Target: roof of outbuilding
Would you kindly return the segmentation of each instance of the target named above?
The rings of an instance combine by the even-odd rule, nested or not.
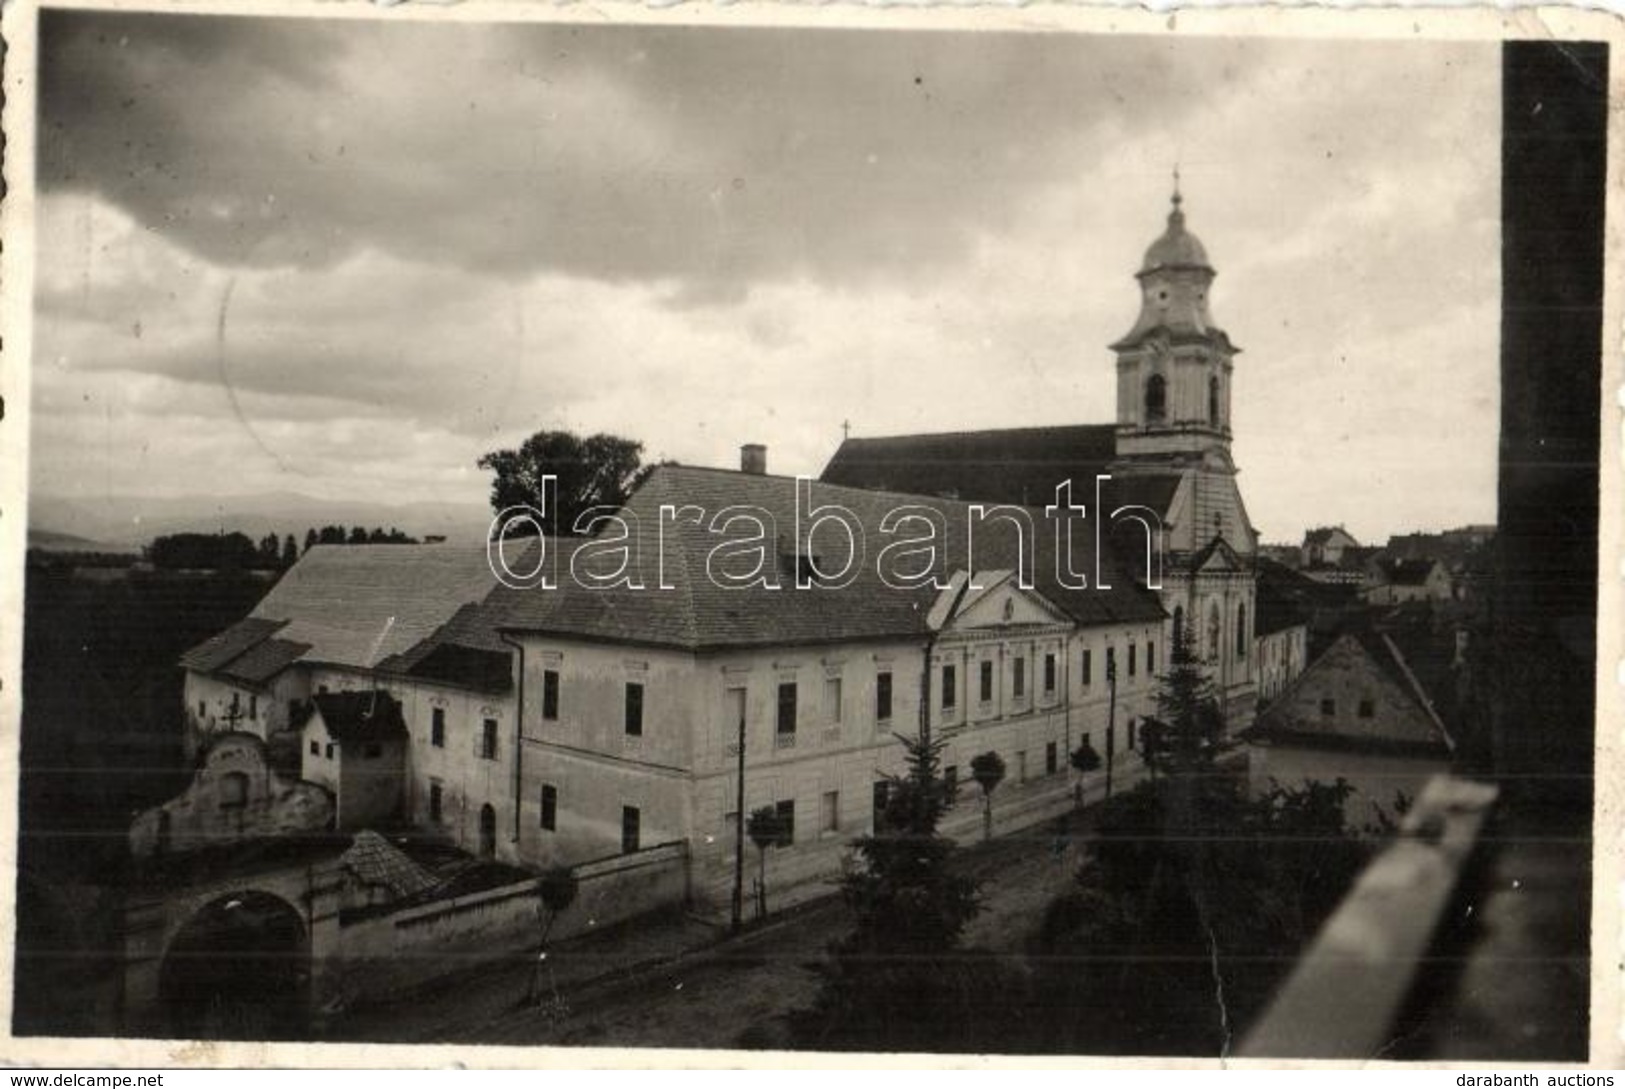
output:
[[[504,629],[697,649],[913,637],[926,634],[935,589],[903,589],[887,583],[876,568],[880,549],[892,539],[879,528],[888,513],[910,507],[944,532],[937,540],[941,578],[967,566],[968,503],[810,482],[809,508],[831,503],[851,512],[862,528],[863,560],[853,581],[845,587],[795,588],[796,478],[662,465],[654,471],[625,506],[638,549],[643,588],[587,589],[562,566],[555,590],[498,589],[487,602]],[[1035,589],[1081,624],[1156,620],[1165,615],[1156,594],[1141,587],[1107,544],[1100,567],[1111,589],[1095,588],[1094,534],[1074,534],[1073,570],[1088,572],[1090,589],[1068,591],[1056,582],[1055,535],[1041,510],[1033,510]],[[777,587],[724,588],[716,576],[745,573],[755,567],[754,551],[743,554],[727,545],[749,536],[745,525],[709,527],[720,512],[749,507],[768,516],[766,551],[780,561]],[[990,518],[976,532],[974,562],[978,570],[1017,566],[1013,531]],[[816,536],[813,547],[826,568],[838,567],[846,555],[845,534]],[[905,538],[924,528],[924,522],[898,532]],[[602,569],[615,568],[619,558],[606,556]],[[684,516],[662,515],[666,507]],[[687,512],[702,512],[698,524]]]
[[[244,619],[181,655],[181,667],[252,684],[263,684],[295,662],[310,661],[362,669],[387,668],[427,640],[482,640],[485,648],[495,636],[481,632],[479,623],[450,624],[465,610],[481,602],[496,582],[483,545],[318,545],[311,547]]]
[[[318,693],[311,699],[329,736],[342,743],[403,739],[407,733],[400,703],[387,693],[380,691],[355,691],[334,693]]]
[[[384,887],[398,899],[419,895],[435,887],[440,882],[424,868],[374,831],[367,829],[356,834],[349,849],[340,858],[339,862],[364,884]]]
[[[285,625],[285,621],[252,616],[236,623],[183,653],[179,663],[183,668],[203,672],[214,672],[268,638]]]
[[[308,550],[254,609],[252,617],[288,621],[281,637],[311,645],[305,659],[367,669],[428,637],[462,606],[482,599],[496,582],[483,546],[443,545],[317,545]]]
[[[217,670],[220,675],[245,682],[252,685],[260,685],[269,681],[290,665],[299,660],[311,649],[309,644],[272,637],[252,647]]]

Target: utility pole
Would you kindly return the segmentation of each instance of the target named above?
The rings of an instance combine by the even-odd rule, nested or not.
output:
[[[1109,694],[1108,727],[1105,748],[1106,778],[1106,797],[1110,798],[1112,794],[1112,783],[1115,748],[1115,713],[1116,667],[1115,654],[1109,654],[1106,663],[1106,672]]]
[[[743,894],[744,841],[746,836],[744,807],[745,793],[745,780],[746,721],[743,713],[739,720],[736,747],[737,755],[736,811],[735,873],[732,893],[731,916],[731,931],[737,935],[742,929]]]

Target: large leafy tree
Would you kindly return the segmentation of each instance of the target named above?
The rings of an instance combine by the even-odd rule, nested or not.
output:
[[[642,465],[642,443],[602,432],[584,438],[568,431],[538,431],[516,448],[493,451],[479,458],[477,465],[494,473],[490,497],[493,513],[524,505],[541,514],[542,532],[550,536],[571,534],[578,515],[595,506],[619,507],[647,472]],[[550,506],[544,502],[543,480],[548,474],[556,478],[556,501]]]

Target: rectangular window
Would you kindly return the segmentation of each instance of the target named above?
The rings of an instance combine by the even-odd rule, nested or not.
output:
[[[782,829],[780,846],[789,846],[794,843],[795,825],[795,800],[786,800],[776,803],[775,813],[779,820]]]
[[[483,720],[479,754],[481,758],[493,760],[497,758],[498,746],[498,722],[494,719],[488,718]]]
[[[315,740],[311,740],[309,744],[309,751],[311,756],[320,756],[321,751],[319,742]]]
[[[1132,677],[1136,675],[1137,661],[1137,648],[1136,644],[1130,643],[1127,648],[1128,652],[1127,667],[1128,676]]]
[[[836,832],[839,828],[839,795],[835,790],[822,794],[821,830],[825,832]]]
[[[543,830],[556,831],[557,823],[557,788],[549,784],[544,784],[541,789],[540,810],[540,826]]]
[[[838,724],[842,722],[842,680],[837,677],[825,679],[824,688],[824,706],[826,721],[830,723]]]
[[[641,830],[641,814],[639,808],[630,806],[623,806],[622,813],[622,824],[621,845],[622,853],[632,853],[639,850]]]
[[[431,746],[439,748],[445,748],[445,709],[437,707],[432,710],[431,725]]]
[[[884,723],[892,718],[892,673],[888,671],[881,671],[877,674],[876,683],[876,720]]]
[[[1058,770],[1058,748],[1057,743],[1052,741],[1047,743],[1045,753],[1045,766],[1046,774],[1055,774]]]
[[[643,706],[644,686],[637,682],[628,682],[625,686],[624,715],[624,728],[627,736],[643,736]]]
[[[1327,698],[1320,701],[1320,711],[1323,716],[1334,716],[1336,713],[1336,704],[1334,699]]]
[[[1084,686],[1088,686],[1092,684],[1092,651],[1089,649],[1084,649],[1082,653],[1081,672],[1081,682]]]
[[[1146,645],[1146,668],[1148,673],[1154,673],[1156,669],[1156,645],[1154,641],[1148,641]]]
[[[429,789],[429,819],[433,824],[442,822],[443,806],[443,793],[442,786],[437,783],[432,783]]]
[[[257,695],[251,694],[249,698],[249,718],[252,720],[257,720]]]
[[[207,717],[206,702],[200,699],[198,706],[198,717],[202,719]]]
[[[878,831],[885,825],[885,814],[889,800],[891,783],[887,780],[880,780],[873,783],[872,798],[872,819],[874,828]]]
[[[325,757],[330,760],[334,758],[336,749],[335,743],[328,743],[325,747]]]
[[[1363,699],[1359,701],[1358,712],[1359,717],[1367,719],[1374,717],[1374,702],[1370,699]]]
[[[1136,722],[1132,717],[1127,721],[1126,730],[1127,747],[1132,751],[1136,746]]]
[[[1025,657],[1016,657],[1013,662],[1013,676],[1012,693],[1014,698],[1018,700],[1025,696],[1026,683],[1025,670]]]
[[[994,663],[990,661],[981,661],[980,666],[979,689],[979,697],[981,702],[986,703],[991,702],[993,698],[994,678]]]
[[[557,670],[548,669],[543,672],[542,717],[544,721],[557,721],[559,715],[560,676]]]
[[[1116,664],[1115,647],[1108,646],[1106,649],[1105,662],[1105,677],[1108,683],[1115,681],[1116,677]]]
[[[942,669],[941,694],[942,707],[946,710],[951,710],[956,706],[957,698],[957,686],[956,667],[951,664],[945,664]]]
[[[1045,694],[1053,694],[1056,688],[1056,656],[1052,653],[1046,653],[1044,657],[1044,673],[1043,678]]]
[[[777,723],[776,730],[780,736],[792,736],[796,733],[797,719],[797,682],[783,682],[778,687]]]

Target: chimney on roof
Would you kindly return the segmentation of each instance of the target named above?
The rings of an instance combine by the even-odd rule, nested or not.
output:
[[[767,447],[763,444],[752,443],[742,445],[740,449],[740,472],[756,475],[765,475],[767,471]]]

